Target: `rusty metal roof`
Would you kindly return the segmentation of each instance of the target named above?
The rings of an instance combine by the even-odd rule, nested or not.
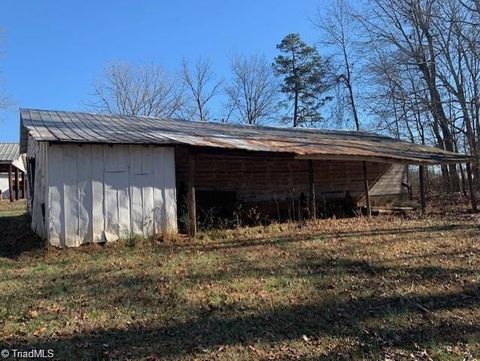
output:
[[[19,149],[19,144],[17,143],[0,143],[0,162],[5,163],[10,163],[15,160],[18,159],[20,154]]]
[[[371,133],[350,131],[341,131],[295,128],[254,126],[208,122],[208,123],[171,119],[129,116],[92,114],[88,113],[45,110],[20,109],[21,125],[21,151],[25,153],[28,135],[37,141],[76,143],[141,144],[175,145],[180,144],[193,146],[243,150],[261,152],[276,152],[289,153],[299,158],[312,159],[349,159],[405,162],[410,163],[427,163],[434,164],[450,162],[468,162],[472,158],[435,148],[401,141],[388,137]]]

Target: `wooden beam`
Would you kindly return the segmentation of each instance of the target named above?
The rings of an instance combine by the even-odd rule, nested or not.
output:
[[[365,204],[367,212],[367,216],[371,218],[371,206],[369,190],[368,173],[367,167],[367,163],[363,160],[363,170],[364,186],[365,200]]]
[[[188,220],[188,233],[190,237],[195,237],[197,232],[196,211],[195,183],[195,154],[190,152],[188,156],[187,182],[187,198]]]
[[[8,176],[9,192],[9,196],[10,202],[12,202],[14,201],[13,196],[13,192],[12,175],[12,166],[10,163],[8,171]]]
[[[19,170],[16,166],[14,171],[15,179],[15,200],[19,201],[19,187],[20,189],[19,180]]]
[[[467,163],[466,165],[468,184],[469,188],[470,198],[472,209],[473,212],[477,212],[477,202],[475,188],[472,176],[471,163]]]
[[[295,159],[305,160],[309,159],[318,160],[330,160],[361,161],[366,161],[380,163],[389,163],[387,164],[396,163],[410,165],[429,165],[452,164],[464,163],[471,162],[473,158],[467,157],[460,159],[443,160],[443,161],[432,159],[405,158],[392,156],[393,157],[386,157],[371,155],[373,156],[364,156],[336,154],[331,155],[327,154],[317,154],[305,155],[294,155]]]
[[[314,173],[314,165],[313,160],[309,160],[309,184],[310,212],[310,216],[312,219],[316,219],[316,203],[315,194]]]
[[[425,168],[422,164],[419,167],[419,179],[420,193],[420,197],[421,211],[423,215],[426,211],[426,205],[425,176]]]
[[[21,171],[21,182],[22,198],[26,198],[25,191],[26,187],[25,182],[25,172]]]

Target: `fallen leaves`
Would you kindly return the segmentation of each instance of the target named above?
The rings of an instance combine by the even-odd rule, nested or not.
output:
[[[141,244],[133,249],[119,246],[67,252],[54,251],[34,261],[28,256],[6,264],[0,275],[0,337],[10,342],[56,342],[67,356],[73,343],[89,358],[136,359],[158,360],[166,354],[170,359],[259,359],[264,360],[337,358],[342,359],[411,359],[426,360],[453,357],[472,361],[479,353],[478,337],[480,266],[477,218],[439,219],[405,219],[388,216],[370,219],[331,220],[308,222],[302,226],[285,224],[259,228],[220,232],[197,243],[165,242],[160,245]]]

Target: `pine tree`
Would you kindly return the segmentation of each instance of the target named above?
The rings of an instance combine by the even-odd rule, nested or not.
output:
[[[316,48],[308,45],[301,39],[299,34],[289,34],[277,45],[277,49],[282,53],[276,57],[273,66],[276,75],[284,77],[281,91],[287,96],[287,100],[282,102],[283,106],[291,108],[292,114],[284,117],[289,120],[291,115],[293,122],[293,128],[302,125],[311,125],[322,120],[320,108],[331,98],[323,95],[329,88],[329,83],[327,77],[329,67],[328,62],[323,60],[320,56]]]

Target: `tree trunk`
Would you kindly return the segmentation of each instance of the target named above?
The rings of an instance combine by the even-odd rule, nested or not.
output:
[[[297,89],[295,92],[294,106],[293,123],[293,127],[297,127],[298,125],[298,119],[297,121],[298,115],[298,98],[299,94]]]

